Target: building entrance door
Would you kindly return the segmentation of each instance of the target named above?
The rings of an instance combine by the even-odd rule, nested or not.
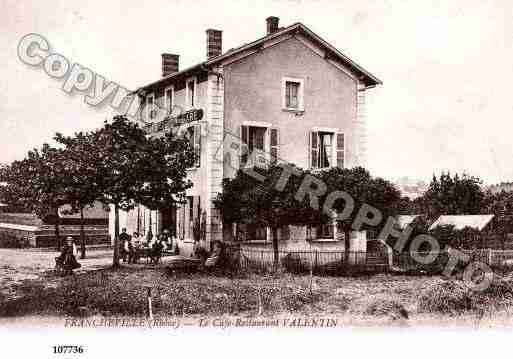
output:
[[[161,221],[162,227],[161,225],[162,230],[167,229],[170,231],[171,235],[176,236],[176,208],[172,207],[161,210],[161,215],[162,223]]]

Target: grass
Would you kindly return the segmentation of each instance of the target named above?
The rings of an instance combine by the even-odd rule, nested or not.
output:
[[[251,274],[236,276],[232,278],[198,274],[169,275],[161,270],[144,269],[125,266],[118,270],[107,269],[76,274],[66,278],[57,278],[49,273],[37,279],[24,279],[12,288],[12,294],[0,296],[0,317],[39,316],[92,316],[147,315],[147,287],[151,288],[154,316],[192,316],[197,315],[220,316],[274,316],[288,314],[342,318],[341,323],[352,326],[403,323],[433,324],[440,323],[453,325],[455,317],[466,326],[473,325],[483,319],[485,310],[492,321],[500,315],[510,326],[513,322],[513,279],[496,279],[486,291],[475,293],[456,280],[447,280],[434,276],[402,276],[386,274],[360,277],[313,277],[281,273],[277,275],[261,275]]]
[[[145,315],[147,310],[147,287],[151,288],[154,314],[159,315],[180,315],[203,314],[216,315],[246,313],[258,314],[276,312],[298,311],[321,300],[324,293],[320,290],[311,290],[305,283],[299,282],[294,284],[286,283],[284,278],[275,278],[271,276],[256,276],[233,278],[225,278],[200,275],[185,275],[178,277],[172,277],[153,270],[138,271],[126,267],[119,270],[105,270],[80,274],[65,278],[57,286],[45,286],[44,281],[25,281],[17,286],[18,295],[13,299],[0,304],[0,316],[14,316],[40,314],[71,315],[93,314],[108,315]]]

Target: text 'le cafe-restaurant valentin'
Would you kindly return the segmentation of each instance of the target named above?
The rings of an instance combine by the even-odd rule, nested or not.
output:
[[[249,245],[270,246],[271,236],[269,229],[243,225],[223,226],[220,215],[212,201],[222,190],[222,179],[234,177],[239,168],[255,165],[254,151],[298,165],[302,168],[319,169],[335,166],[348,167],[365,164],[365,127],[364,108],[366,91],[380,84],[380,80],[347,57],[300,22],[281,28],[277,17],[268,17],[266,21],[266,36],[223,53],[222,48],[222,30],[206,29],[206,61],[184,70],[179,71],[179,55],[162,53],[162,78],[136,90],[143,104],[140,115],[148,133],[157,136],[172,129],[185,132],[199,156],[195,166],[187,172],[194,186],[186,191],[187,201],[177,208],[155,211],[139,206],[129,212],[120,213],[120,226],[127,228],[128,233],[138,232],[146,237],[151,229],[152,236],[166,229],[176,236],[181,255],[190,256],[195,239],[207,249],[214,240],[241,241]],[[327,249],[344,250],[344,245],[333,224],[313,228],[288,226],[279,231],[281,249],[303,248],[307,243]],[[172,115],[156,120],[154,108],[167,110]],[[245,154],[239,152],[242,147],[246,147]],[[111,236],[113,233],[113,219],[111,218]],[[177,108],[180,114],[174,115]]]

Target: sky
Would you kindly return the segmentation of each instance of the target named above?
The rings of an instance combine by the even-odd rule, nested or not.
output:
[[[133,89],[160,78],[162,52],[180,53],[180,69],[205,60],[205,29],[212,28],[223,30],[223,51],[265,35],[265,17],[279,16],[281,27],[300,21],[383,81],[383,85],[369,91],[367,101],[368,167],[372,174],[388,178],[408,177],[428,181],[433,174],[446,170],[478,176],[488,184],[513,181],[513,146],[510,139],[513,132],[513,104],[510,87],[513,82],[513,5],[511,1],[468,0],[464,1],[400,1],[378,0],[338,1],[259,1],[193,1],[161,0],[153,1],[28,1],[0,0],[0,164],[22,158],[28,150],[51,140],[55,132],[70,133],[99,127],[112,113],[108,106],[93,107],[86,104],[82,93],[68,94],[62,91],[63,80],[53,79],[40,68],[31,67],[21,62],[17,55],[18,42],[28,33],[42,34],[49,42],[52,50],[129,89]]]

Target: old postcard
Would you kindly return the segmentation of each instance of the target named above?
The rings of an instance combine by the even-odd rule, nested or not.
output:
[[[158,0],[146,2],[124,1],[0,1],[1,34],[0,153],[0,338],[0,354],[28,357],[84,358],[108,356],[190,355],[261,357],[260,349],[273,356],[382,355],[386,350],[398,355],[433,356],[419,347],[436,342],[459,355],[492,355],[483,348],[498,347],[471,340],[477,334],[505,345],[504,335],[513,329],[513,186],[510,83],[513,78],[513,5],[507,1],[309,1],[291,0],[255,2]],[[464,348],[454,346],[449,332],[468,343]]]

